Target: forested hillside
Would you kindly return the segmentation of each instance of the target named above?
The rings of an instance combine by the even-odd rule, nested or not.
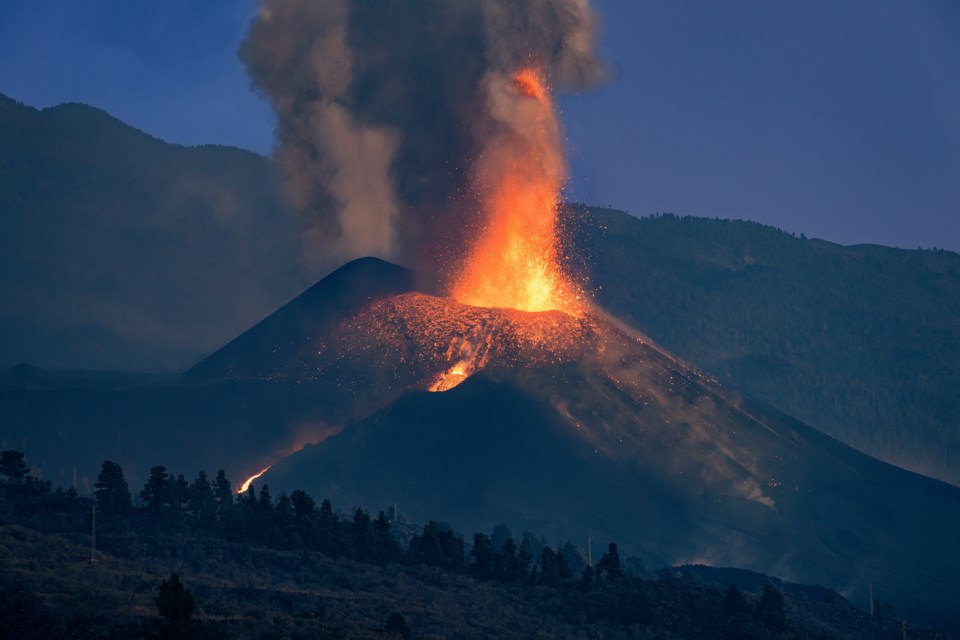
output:
[[[702,368],[728,386],[743,391],[874,456],[960,485],[960,328],[960,255],[942,250],[902,250],[868,245],[845,247],[824,241],[797,237],[757,223],[664,215],[638,219],[613,209],[573,207],[566,211],[565,226],[569,252],[591,281],[599,304],[641,329],[671,351]]]
[[[890,605],[876,601],[872,617],[829,588],[785,583],[756,573],[691,566],[650,570],[619,554],[616,543],[603,544],[589,566],[582,549],[570,543],[555,547],[528,532],[516,540],[504,526],[468,539],[437,520],[418,526],[381,512],[376,519],[360,507],[345,515],[299,491],[273,498],[266,486],[234,498],[229,480],[221,473],[211,480],[201,471],[192,482],[156,466],[141,490],[127,486],[121,467],[104,461],[94,502],[30,477],[20,452],[5,450],[0,460],[0,608],[4,639],[26,640],[54,638],[295,638],[647,638],[715,640],[888,639],[908,630],[912,639],[955,638],[953,628],[932,631],[905,624]],[[96,508],[96,540],[92,539],[94,504]]]

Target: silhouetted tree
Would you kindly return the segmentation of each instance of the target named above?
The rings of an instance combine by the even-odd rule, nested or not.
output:
[[[264,485],[260,491],[257,506],[257,508],[260,512],[269,514],[272,510],[273,506],[272,497],[270,493],[268,485]]]
[[[499,554],[500,560],[499,564],[501,573],[500,578],[508,582],[515,582],[521,580],[524,576],[524,572],[519,561],[516,544],[512,538],[508,537],[505,541]]]
[[[593,584],[595,574],[594,570],[592,566],[588,564],[584,567],[581,578],[581,585],[583,589],[587,590],[591,588]]]
[[[213,484],[213,489],[217,504],[217,513],[218,519],[221,523],[229,521],[232,515],[234,503],[234,499],[232,487],[230,482],[227,478],[224,470],[220,469],[218,472]]]
[[[171,503],[170,488],[170,477],[165,466],[160,465],[151,468],[148,480],[138,495],[144,503],[146,508],[153,513],[159,514]]]
[[[164,619],[160,626],[160,638],[172,640],[186,640],[200,637],[200,625],[192,619],[197,605],[192,595],[182,584],[177,574],[173,573],[168,580],[163,580],[158,590],[158,594],[154,600],[157,606],[159,615]]]
[[[472,548],[470,552],[473,561],[469,567],[470,574],[481,580],[489,580],[495,575],[495,550],[491,541],[490,537],[483,533],[478,532],[474,534]]]
[[[273,526],[270,537],[269,546],[278,549],[294,549],[302,547],[302,541],[296,530],[296,517],[289,496],[285,493],[281,493],[273,514]]]
[[[190,484],[183,474],[178,474],[175,479],[171,479],[171,487],[170,491],[171,497],[171,505],[177,513],[183,513],[188,508],[190,496]]]
[[[560,581],[560,577],[557,562],[557,557],[555,552],[549,547],[544,547],[541,552],[540,565],[540,582],[544,584],[554,584]]]
[[[372,562],[375,558],[375,545],[374,534],[371,520],[369,515],[365,510],[358,508],[355,512],[350,528],[350,535],[355,559],[361,562]]]
[[[217,521],[217,498],[205,472],[201,470],[192,485],[190,485],[188,493],[188,507],[193,516],[200,522],[206,525],[210,525]]]
[[[30,474],[26,466],[23,452],[11,450],[0,451],[0,474],[6,477],[8,482],[16,484],[23,483]]]
[[[392,635],[398,635],[404,640],[408,640],[411,638],[412,632],[403,615],[398,612],[394,612],[388,617],[385,628],[385,633]]]
[[[557,574],[560,580],[563,581],[572,579],[574,574],[567,562],[566,558],[559,548],[558,548],[555,554],[557,570]]]
[[[722,622],[721,627],[722,637],[726,640],[746,640],[757,637],[757,631],[752,622],[749,608],[745,598],[736,585],[731,584],[724,596],[722,603]]]
[[[784,608],[784,599],[782,593],[771,585],[765,585],[761,597],[757,603],[755,609],[755,614],[759,621],[767,628],[774,631],[781,631],[786,630],[787,624]]]
[[[608,552],[604,554],[597,566],[598,573],[603,573],[608,581],[618,581],[622,576],[621,564],[617,544],[611,541],[608,546]]]
[[[401,556],[401,551],[400,546],[392,532],[392,525],[385,512],[381,510],[378,515],[377,519],[373,522],[373,528],[375,548],[375,561],[382,563],[389,563],[398,561]]]
[[[434,521],[429,521],[422,533],[411,537],[408,553],[409,558],[412,562],[441,567],[453,572],[460,572],[464,570],[464,545],[463,538],[452,531],[448,524]]]
[[[107,460],[102,463],[102,467],[95,485],[95,494],[98,507],[103,514],[123,514],[129,512],[132,505],[132,497],[120,464]]]

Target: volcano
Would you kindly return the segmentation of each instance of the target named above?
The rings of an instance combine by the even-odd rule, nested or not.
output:
[[[193,383],[223,379],[283,380],[291,384],[321,383],[339,390],[351,416],[340,433],[277,462],[256,483],[269,485],[274,493],[300,488],[344,506],[396,506],[410,520],[445,519],[464,532],[487,530],[499,522],[561,540],[611,540],[654,564],[697,563],[742,567],[797,581],[821,583],[865,603],[868,586],[903,612],[931,620],[948,618],[960,598],[956,577],[960,562],[954,538],[960,527],[960,489],[879,462],[753,400],[739,396],[658,347],[650,338],[588,305],[578,314],[475,307],[438,295],[432,281],[380,260],[365,259],[347,265],[187,373]]]

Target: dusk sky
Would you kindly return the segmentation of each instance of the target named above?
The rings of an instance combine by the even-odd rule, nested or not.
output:
[[[960,3],[950,0],[745,1],[594,0],[605,24],[601,51],[610,68],[609,82],[587,94],[562,99],[571,152],[572,176],[570,198],[620,208],[639,216],[660,212],[757,220],[791,231],[843,243],[874,243],[911,248],[936,246],[960,251]],[[273,121],[269,106],[254,93],[236,52],[258,3],[249,0],[89,1],[8,0],[0,18],[0,92],[38,108],[71,100],[92,104],[164,140],[185,144],[220,143],[271,153]]]

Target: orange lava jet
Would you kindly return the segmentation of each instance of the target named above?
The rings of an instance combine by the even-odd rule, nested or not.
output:
[[[246,493],[253,481],[260,477],[270,469],[270,465],[266,467],[257,473],[253,475],[243,482],[237,492],[239,494]]]
[[[487,94],[491,113],[499,126],[498,131],[487,142],[475,168],[473,179],[483,206],[484,222],[475,244],[453,282],[451,293],[459,302],[480,307],[510,308],[525,311],[561,311],[579,316],[582,303],[582,293],[564,274],[558,259],[557,234],[557,209],[566,173],[559,126],[549,88],[536,69],[524,69],[512,77],[494,74],[487,79]]]

